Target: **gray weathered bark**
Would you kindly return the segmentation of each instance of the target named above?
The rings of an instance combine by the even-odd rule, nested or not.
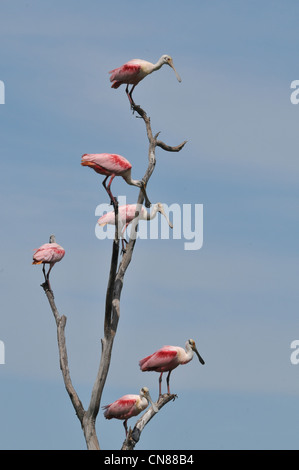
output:
[[[144,414],[139,418],[134,427],[132,431],[130,428],[127,436],[122,446],[121,450],[133,450],[140,439],[141,434],[144,428],[148,423],[152,419],[156,413],[154,411],[152,407],[148,408]],[[165,394],[160,396],[156,404],[158,411],[170,401],[174,401],[177,396],[173,394],[169,395]]]
[[[118,220],[118,204],[114,206],[116,218],[115,235],[112,247],[112,253],[110,271],[106,295],[104,327],[104,336],[102,340],[102,352],[98,372],[94,384],[88,409],[85,411],[81,402],[72,384],[68,364],[65,336],[66,317],[59,314],[54,301],[54,295],[47,282],[42,285],[53,313],[57,327],[57,335],[60,363],[65,386],[82,427],[88,450],[99,450],[100,447],[96,432],[95,425],[100,406],[102,394],[110,366],[113,344],[120,316],[120,302],[124,281],[125,274],[131,261],[136,241],[135,231],[137,231],[138,217],[133,222],[129,241],[118,267],[119,251]],[[156,162],[155,150],[157,146],[167,151],[178,152],[184,147],[186,141],[175,147],[170,146],[157,139],[159,133],[153,136],[149,118],[145,112],[140,106],[134,105],[134,109],[145,122],[147,135],[149,141],[148,160],[148,167],[142,180],[147,184],[154,170]],[[140,438],[141,433],[144,427],[155,414],[151,407],[138,421],[121,448],[125,450],[133,449]],[[160,409],[176,397],[172,395],[164,395],[158,399],[158,408]],[[142,190],[140,190],[137,203],[142,205],[144,198]]]

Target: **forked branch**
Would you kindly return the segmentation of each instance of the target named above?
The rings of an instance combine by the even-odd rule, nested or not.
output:
[[[156,413],[154,412],[152,406],[138,419],[132,431],[130,428],[127,436],[122,446],[121,450],[133,450],[140,439],[142,432],[144,428],[154,416]],[[158,401],[155,403],[158,409],[159,410],[169,402],[174,401],[178,396],[174,394],[169,395],[165,394],[160,396]]]
[[[110,366],[113,344],[120,316],[120,300],[126,271],[131,261],[136,241],[136,235],[139,220],[138,210],[131,231],[130,238],[119,264],[118,204],[114,205],[115,213],[115,237],[113,243],[109,277],[106,295],[104,327],[104,336],[102,340],[102,352],[98,372],[94,384],[88,408],[86,412],[72,384],[68,364],[65,336],[66,317],[59,314],[54,301],[54,295],[46,281],[42,286],[47,297],[57,325],[57,336],[61,370],[66,388],[83,430],[88,449],[95,450],[100,449],[95,427],[96,419],[99,411],[102,394]],[[134,105],[134,109],[145,122],[149,142],[148,159],[148,166],[143,178],[146,186],[154,170],[156,162],[155,150],[157,146],[167,151],[178,152],[184,147],[186,141],[175,147],[170,146],[157,139],[159,133],[153,135],[149,118],[144,110],[140,106]],[[123,450],[133,449],[140,438],[142,430],[154,415],[154,411],[150,408],[137,422],[133,430],[123,444]],[[156,406],[160,409],[176,397],[173,395],[165,395],[159,398]],[[141,206],[144,200],[144,193],[140,190],[137,203]]]

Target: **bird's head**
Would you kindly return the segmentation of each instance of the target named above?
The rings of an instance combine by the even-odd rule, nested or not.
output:
[[[188,347],[189,347],[195,352],[198,357],[199,360],[202,365],[206,364],[205,363],[205,362],[201,356],[200,355],[196,347],[195,342],[193,339],[189,339],[187,342]]]
[[[51,235],[50,235],[49,239],[49,243],[56,243],[55,235],[53,234]]]
[[[166,214],[162,203],[157,203],[157,211],[161,213],[166,219],[168,223],[170,228],[173,228],[173,226]]]
[[[168,55],[166,54],[162,56],[161,59],[160,59],[163,65],[165,64],[169,65],[174,71],[177,79],[180,83],[182,81],[181,78],[177,72],[174,66],[172,58]]]
[[[140,391],[140,396],[146,398],[151,404],[155,413],[159,412],[157,407],[152,400],[150,396],[149,389],[146,387],[142,387]]]
[[[149,389],[146,387],[142,387],[140,391],[140,396],[147,398],[147,397],[149,394]]]

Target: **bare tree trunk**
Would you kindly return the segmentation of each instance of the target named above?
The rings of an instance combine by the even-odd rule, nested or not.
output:
[[[131,233],[129,242],[118,266],[119,252],[118,215],[118,204],[115,204],[115,237],[113,243],[110,270],[106,295],[104,326],[104,336],[102,340],[102,350],[99,368],[94,384],[88,409],[85,411],[81,402],[72,384],[69,371],[65,335],[66,316],[59,316],[54,300],[54,295],[47,282],[42,285],[53,313],[57,327],[57,335],[60,363],[65,386],[82,427],[88,450],[99,450],[100,447],[96,432],[95,425],[100,406],[103,389],[107,378],[111,360],[113,344],[120,316],[120,300],[126,271],[131,261],[136,241],[136,233],[139,219],[138,209],[135,213],[137,217],[132,225]],[[154,170],[156,162],[155,150],[157,146],[167,151],[178,152],[184,147],[186,141],[176,147],[172,147],[157,139],[159,133],[153,136],[149,118],[140,106],[135,105],[134,109],[145,122],[149,142],[148,159],[148,167],[142,180],[147,184]],[[140,438],[141,433],[144,427],[155,414],[151,407],[138,421],[124,443],[122,449],[127,450],[133,449]],[[158,400],[158,408],[160,409],[176,397],[173,395],[165,395]],[[144,198],[142,190],[140,190],[137,203],[142,205]]]

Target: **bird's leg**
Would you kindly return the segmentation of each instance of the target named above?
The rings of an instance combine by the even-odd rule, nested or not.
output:
[[[162,395],[161,390],[162,378],[163,372],[161,372],[159,379],[159,397],[163,396]]]
[[[125,429],[126,435],[127,437],[128,431],[127,425],[127,421],[126,419],[123,423]]]
[[[52,290],[51,287],[49,279],[49,275],[51,270],[54,265],[53,263],[50,263],[50,266],[46,277],[46,281],[48,285],[49,290]]]
[[[130,104],[132,111],[133,109],[133,113],[134,115],[134,111],[136,106],[134,101],[132,97],[132,93],[135,87],[135,85],[133,85],[129,93],[129,84],[127,84],[126,91],[126,93],[128,97]]]
[[[49,275],[52,268],[54,264],[52,263],[50,263],[50,265],[47,275],[47,280],[49,280]]]
[[[44,275],[45,283],[47,283],[47,279],[45,269],[45,263],[43,263],[43,267],[42,270]]]
[[[132,109],[133,107],[132,98],[129,91],[129,84],[127,84],[126,89],[127,90],[125,90],[131,106]]]
[[[122,253],[125,254],[126,252],[125,244],[128,244],[127,240],[124,238],[122,238]]]
[[[151,203],[148,198],[145,187],[146,187],[146,186],[143,180],[142,179],[143,186],[141,188],[142,191],[145,199],[145,205],[148,209],[149,208],[151,207]]]
[[[136,85],[133,85],[129,93],[131,104],[132,102],[135,107],[135,103],[132,97],[132,93]]]
[[[113,195],[110,189],[111,184],[113,179],[114,179],[114,175],[112,175],[109,183],[107,187],[105,183],[109,177],[109,175],[108,174],[102,183],[102,184],[104,187],[110,198],[110,202],[113,206],[115,209],[115,207],[118,202],[116,198]]]
[[[170,395],[170,391],[169,382],[171,372],[170,370],[167,376],[166,383],[167,381],[167,390],[169,395]]]
[[[108,174],[103,181],[102,184],[106,191],[107,192],[106,182],[109,176]]]
[[[126,240],[124,235],[127,228],[130,222],[129,222],[125,224],[124,228],[123,228],[121,233],[122,243],[122,254],[125,254],[126,252],[125,243],[126,245],[128,244],[127,240]]]

